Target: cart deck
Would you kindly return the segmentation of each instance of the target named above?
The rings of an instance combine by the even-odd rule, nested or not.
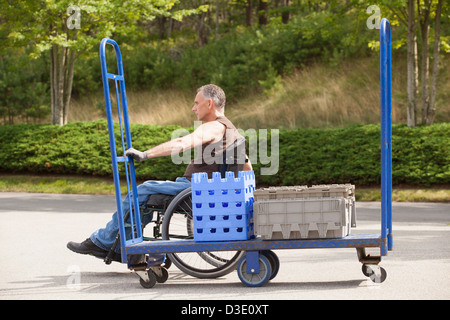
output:
[[[341,238],[290,240],[264,240],[257,238],[251,240],[207,242],[190,240],[167,240],[144,242],[132,244],[123,248],[123,252],[128,255],[138,255],[149,254],[148,264],[141,267],[130,266],[140,278],[141,285],[145,288],[152,288],[156,282],[164,283],[168,278],[168,271],[161,266],[166,254],[192,252],[202,253],[207,252],[230,251],[245,251],[245,254],[239,262],[237,268],[237,272],[241,282],[250,287],[262,286],[275,277],[279,270],[280,262],[277,256],[272,250],[287,249],[347,248],[356,248],[358,258],[362,265],[363,274],[378,284],[386,280],[386,271],[378,265],[381,260],[381,256],[374,256],[366,255],[365,248],[380,248],[382,253],[386,248],[388,239],[382,238],[381,234],[355,234]]]
[[[127,255],[144,254],[174,253],[189,252],[216,251],[257,251],[264,250],[287,249],[327,248],[354,248],[381,247],[386,245],[386,239],[382,239],[380,234],[357,234],[353,235],[349,235],[343,238],[327,239],[282,240],[263,240],[259,238],[249,240],[233,241],[202,242],[191,240],[167,240],[144,242],[133,244],[124,248]]]

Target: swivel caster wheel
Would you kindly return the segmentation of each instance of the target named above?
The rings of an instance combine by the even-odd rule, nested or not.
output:
[[[237,266],[237,272],[240,279],[242,283],[249,287],[258,287],[262,286],[268,282],[272,274],[272,270],[271,265],[267,257],[261,254],[260,254],[258,259],[259,267],[259,273],[247,273],[247,259],[245,255],[239,262]]]
[[[154,266],[156,267],[151,267],[149,271],[153,273],[158,283],[163,283],[167,281],[169,276],[168,270],[164,267],[160,266]]]
[[[385,281],[387,277],[387,273],[385,269],[377,265],[371,265],[363,264],[362,267],[362,271],[364,275],[368,277],[375,283],[381,283]]]
[[[170,256],[166,255],[164,263],[160,266],[164,267],[165,269],[169,269],[171,267],[172,263],[172,262],[169,257]]]
[[[157,279],[154,273],[150,270],[135,270],[136,274],[138,275],[140,279],[140,283],[142,287],[148,289],[153,288],[157,281]]]

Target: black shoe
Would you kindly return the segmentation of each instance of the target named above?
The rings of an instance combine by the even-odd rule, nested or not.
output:
[[[84,241],[80,243],[70,242],[67,244],[67,248],[74,252],[81,254],[85,254],[94,256],[98,258],[103,258],[107,257],[108,251],[102,249],[93,243],[91,239],[89,239],[89,238]]]

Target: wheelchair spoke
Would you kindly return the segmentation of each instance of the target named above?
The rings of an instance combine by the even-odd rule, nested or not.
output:
[[[234,270],[239,259],[242,255],[242,252],[234,251],[222,251],[220,252],[205,252],[177,253],[169,254],[170,258],[177,267],[186,273],[199,278],[210,278],[222,276]],[[178,195],[169,206],[164,215],[163,232],[162,231],[164,240],[177,239],[193,239],[192,199],[190,189],[188,189]]]

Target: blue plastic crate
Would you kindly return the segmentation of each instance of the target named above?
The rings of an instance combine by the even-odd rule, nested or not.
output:
[[[214,172],[211,179],[208,178],[206,173],[193,173],[191,181],[193,211],[194,229],[194,241],[220,241],[247,240],[254,236],[253,223],[253,192],[255,189],[255,177],[253,171],[241,171],[236,179],[233,172],[226,172],[225,177],[222,179],[219,172]]]

